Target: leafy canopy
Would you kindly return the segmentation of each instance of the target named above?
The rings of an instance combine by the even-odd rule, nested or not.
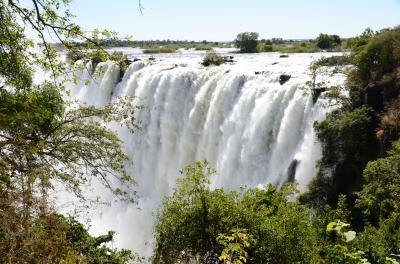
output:
[[[257,52],[258,38],[259,34],[255,32],[245,32],[238,34],[235,40],[234,41],[235,46],[240,49],[241,54],[242,53],[253,53]]]
[[[79,54],[82,59],[89,59],[94,53],[102,55],[102,59],[112,58],[111,54],[106,53],[99,44],[103,38],[115,38],[114,32],[94,30],[91,36],[86,35],[82,29],[71,21],[72,17],[67,7],[69,0],[32,0],[28,1],[0,0],[0,220],[1,224],[0,233],[1,263],[42,263],[46,260],[32,256],[35,250],[45,252],[45,243],[56,243],[58,238],[45,233],[42,237],[36,234],[51,229],[64,237],[63,221],[53,221],[52,197],[56,186],[61,187],[84,201],[88,199],[84,194],[83,187],[93,180],[103,183],[106,188],[123,200],[131,202],[134,200],[134,181],[124,168],[130,161],[123,151],[121,141],[105,124],[112,122],[121,124],[134,131],[138,126],[133,114],[137,109],[130,98],[121,98],[117,104],[98,108],[73,104],[65,100],[67,92],[64,85],[70,75],[66,63],[60,60],[57,52],[59,48],[65,49],[71,54]],[[44,83],[33,82],[33,76],[38,69],[51,75]],[[51,39],[57,41],[57,45],[49,44]],[[59,262],[62,258],[61,259],[48,261]],[[38,222],[41,227],[37,230]]]
[[[177,263],[195,261],[205,262],[211,256],[218,255],[221,259],[225,259],[235,263],[292,263],[318,263],[317,244],[315,231],[310,220],[312,213],[295,201],[288,201],[287,196],[293,195],[294,189],[291,185],[285,187],[279,191],[275,186],[270,185],[260,189],[244,189],[239,192],[226,192],[221,189],[210,189],[210,177],[216,172],[205,162],[196,162],[185,167],[183,171],[184,177],[178,180],[177,185],[172,195],[166,198],[157,214],[157,219],[154,232],[156,240],[153,261],[155,263]]]

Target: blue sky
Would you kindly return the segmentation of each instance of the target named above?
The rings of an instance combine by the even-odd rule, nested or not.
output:
[[[153,39],[206,40],[219,41],[233,40],[238,33],[245,31],[254,31],[260,33],[260,38],[280,37],[285,38],[313,38],[322,32],[348,37],[359,34],[367,27],[377,30],[382,28],[400,25],[400,0],[240,0],[141,0],[145,9],[142,16],[139,10],[137,0],[73,0],[70,9],[77,17],[75,21],[87,30],[107,28],[119,32],[121,37],[131,35],[135,40]]]

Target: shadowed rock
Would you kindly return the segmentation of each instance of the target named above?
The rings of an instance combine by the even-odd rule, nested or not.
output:
[[[280,85],[282,85],[288,81],[291,77],[291,75],[286,74],[282,74],[279,79],[279,80]]]

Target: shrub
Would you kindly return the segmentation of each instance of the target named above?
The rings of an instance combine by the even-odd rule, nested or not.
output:
[[[143,50],[143,53],[148,54],[166,53],[175,53],[177,51],[177,47],[171,46],[163,46],[159,47],[153,47]]]
[[[369,162],[364,172],[365,185],[361,191],[357,193],[357,197],[356,206],[362,210],[366,221],[375,224],[379,223],[379,220],[388,218],[394,212],[400,213],[400,198],[398,195],[400,192],[400,142],[398,141],[393,144],[392,149],[388,152],[389,156],[385,158],[378,159],[374,161]]]
[[[357,73],[362,80],[365,81],[369,80],[374,81],[381,79],[384,74],[392,72],[395,68],[400,66],[400,28],[377,34],[370,38],[367,44],[356,48],[353,58],[358,70]]]
[[[318,61],[319,66],[336,66],[347,65],[351,64],[351,61],[349,57],[347,56],[332,56],[330,57],[322,58],[322,59]]]
[[[226,192],[221,189],[210,189],[210,178],[215,171],[209,168],[206,163],[197,162],[186,167],[182,172],[186,176],[178,181],[178,185],[171,196],[166,198],[158,212],[155,230],[156,243],[154,255],[154,263],[190,263],[194,260],[198,260],[202,263],[205,256],[217,254],[224,258],[230,256],[230,261],[237,261],[237,256],[232,258],[232,254],[239,254],[246,259],[248,263],[270,263],[274,264],[283,263],[318,263],[318,258],[316,233],[310,220],[311,212],[295,201],[288,201],[287,197],[293,194],[294,190],[293,186],[286,186],[280,191],[275,187],[271,185],[258,189],[244,189],[240,192]],[[227,242],[227,238],[231,243]]]
[[[213,49],[213,46],[209,44],[199,44],[201,45],[196,45],[195,48],[195,50],[208,50],[206,51],[211,50]]]
[[[330,35],[321,33],[317,39],[316,40],[317,46],[322,49],[330,49],[341,44],[341,40],[339,36],[337,35]]]
[[[253,53],[257,52],[257,49],[258,41],[257,41],[259,34],[255,32],[245,32],[237,35],[236,39],[234,41],[236,47],[240,49],[240,52],[245,53]]]
[[[224,63],[225,62],[224,59],[213,50],[209,50],[211,51],[208,51],[203,59],[202,65],[205,66],[216,65],[218,66]]]
[[[264,43],[259,43],[257,47],[258,52],[271,52],[273,51],[273,47],[272,44]]]

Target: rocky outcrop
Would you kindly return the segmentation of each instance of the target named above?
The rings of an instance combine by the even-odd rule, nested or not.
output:
[[[283,74],[281,75],[280,76],[279,81],[280,85],[282,85],[288,81],[291,77],[292,76],[287,74]]]
[[[224,62],[229,63],[234,63],[235,61],[234,60],[234,56],[230,56],[232,55],[228,56],[224,56],[224,58],[223,56]]]
[[[291,163],[288,169],[287,175],[288,175],[287,181],[290,183],[294,183],[295,181],[295,176],[297,167],[299,163],[299,161],[295,159],[291,162]]]
[[[321,94],[327,90],[327,87],[318,87],[320,88],[316,88],[312,89],[312,92],[313,104],[315,104]]]

